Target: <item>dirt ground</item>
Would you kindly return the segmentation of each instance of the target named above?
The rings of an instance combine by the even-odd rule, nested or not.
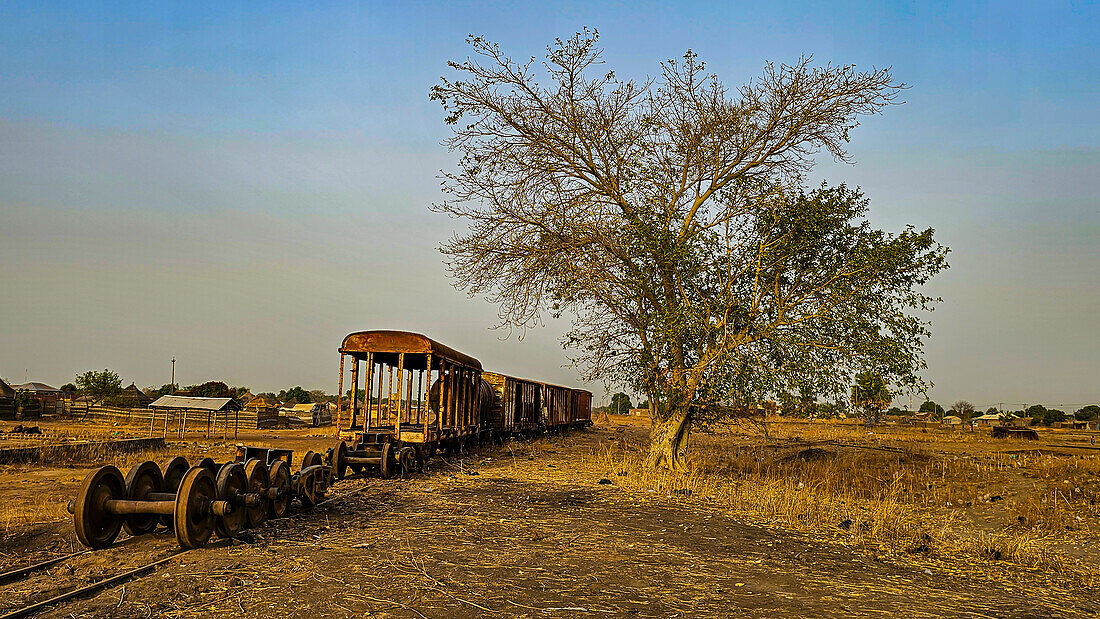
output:
[[[1058,586],[1018,588],[978,571],[965,579],[932,558],[899,561],[828,538],[747,523],[719,507],[645,491],[630,490],[581,466],[585,454],[600,444],[646,431],[637,425],[609,424],[564,436],[508,444],[460,459],[435,459],[429,473],[396,480],[365,479],[340,481],[329,493],[332,501],[310,512],[267,523],[234,541],[215,541],[206,548],[182,553],[150,574],[124,585],[42,612],[41,617],[299,617],[638,616],[905,616],[1042,617],[1089,616],[1100,612],[1100,593]],[[163,530],[148,537],[121,539],[110,549],[87,553],[30,579],[0,587],[0,613],[177,552],[174,536]],[[0,468],[0,501],[26,500],[64,505],[88,468],[49,464]],[[79,549],[70,521],[10,525],[0,535],[0,571]],[[334,438],[259,434],[241,438],[250,442],[288,445],[297,450],[329,446]],[[193,442],[172,446],[173,453],[206,453],[227,460],[233,445]]]

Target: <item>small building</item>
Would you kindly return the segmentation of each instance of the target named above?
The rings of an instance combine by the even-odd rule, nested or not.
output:
[[[954,415],[950,415],[943,418],[942,425],[951,427],[963,425],[963,420],[959,417]]]
[[[154,400],[140,389],[132,381],[131,385],[124,389],[116,398],[119,405],[126,408],[147,408]]]
[[[153,410],[150,422],[152,429],[160,425],[156,419],[162,412],[164,416],[163,427],[165,435],[170,429],[182,436],[186,431],[189,423],[193,424],[193,429],[205,429],[207,435],[215,434],[219,423],[223,423],[223,435],[228,436],[228,429],[232,424],[235,437],[240,418],[235,413],[241,410],[240,404],[234,398],[218,398],[170,395],[165,395],[150,404],[149,408]]]
[[[279,405],[277,401],[274,397],[262,395],[253,396],[244,406],[242,417],[242,422],[246,427],[253,428],[264,428],[276,426],[278,422],[279,412]]]
[[[986,426],[1001,425],[1000,420],[1001,418],[999,414],[991,413],[972,418],[972,423],[976,426]]]
[[[302,424],[317,427],[325,425],[330,425],[332,422],[332,416],[329,407],[326,403],[306,403],[302,404],[296,404],[290,407],[284,406],[279,410],[279,414],[287,419],[290,425]]]
[[[36,382],[33,381],[14,386],[16,391],[25,391],[29,393],[32,399],[40,401],[44,406],[53,405],[61,398],[61,391],[44,383]]]
[[[932,422],[932,412],[927,411],[925,412],[918,412],[908,417],[905,421],[905,423],[912,424],[923,424]]]
[[[16,392],[14,388],[10,386],[10,385],[1,378],[0,379],[0,398],[14,398]]]

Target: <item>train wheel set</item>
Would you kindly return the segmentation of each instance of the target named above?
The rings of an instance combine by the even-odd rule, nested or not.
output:
[[[110,547],[122,529],[134,536],[152,533],[161,525],[174,532],[180,546],[186,549],[204,547],[214,533],[223,538],[233,537],[246,528],[260,526],[269,518],[286,517],[295,499],[307,510],[322,501],[332,478],[332,463],[326,464],[320,454],[307,452],[299,471],[291,473],[289,451],[248,448],[251,453],[268,451],[272,457],[233,461],[218,465],[212,458],[205,458],[191,465],[182,457],[173,458],[160,467],[151,460],[134,465],[124,478],[118,467],[108,465],[90,473],[81,484],[75,499],[68,504],[79,541],[91,549]]]

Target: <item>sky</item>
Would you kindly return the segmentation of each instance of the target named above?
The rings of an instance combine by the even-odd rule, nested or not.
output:
[[[862,69],[887,66],[908,86],[903,103],[865,121],[850,136],[854,166],[821,160],[812,178],[861,186],[871,200],[871,222],[894,232],[908,224],[935,228],[938,240],[951,247],[950,268],[925,289],[941,298],[926,347],[931,397],[942,404],[965,398],[981,408],[1039,403],[1071,409],[1100,401],[1100,197],[1100,55],[1095,53],[1100,7],[1086,2],[957,3],[455,2],[221,3],[1,3],[0,19],[0,376],[10,381],[34,380],[59,386],[86,369],[110,368],[142,387],[168,383],[174,356],[178,383],[191,384],[215,379],[265,392],[295,386],[336,392],[339,341],[349,332],[377,327],[419,331],[478,358],[488,368],[569,385],[582,385],[558,342],[567,325],[553,319],[522,337],[495,329],[497,308],[452,287],[436,247],[462,224],[428,210],[440,196],[438,174],[456,160],[439,144],[448,134],[440,106],[427,98],[451,59],[466,58],[465,35],[482,34],[519,58],[542,53],[548,43],[589,26],[599,30],[607,64],[621,77],[646,78],[661,62],[693,49],[726,84],[735,87],[759,75],[765,62],[791,62],[808,53],[819,63],[853,64]],[[587,385],[604,401],[603,385]]]

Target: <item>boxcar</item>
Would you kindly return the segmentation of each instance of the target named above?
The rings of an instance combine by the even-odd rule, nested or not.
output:
[[[484,372],[482,376],[493,389],[495,395],[493,404],[490,410],[490,420],[495,434],[501,437],[513,435],[529,435],[541,432],[543,428],[541,417],[543,394],[543,385],[537,382],[492,372]]]
[[[561,430],[573,427],[583,427],[591,424],[591,393],[585,390],[576,389],[543,383],[544,414],[544,427],[549,430]]]
[[[493,398],[493,388],[482,379],[482,367],[478,360],[416,333],[377,330],[352,333],[345,337],[341,345],[338,427],[342,436],[347,436],[353,441],[348,454],[353,470],[376,464],[385,478],[400,469],[419,468],[427,457],[438,448],[453,450],[483,439],[492,431],[488,421]],[[351,358],[351,395],[349,419],[343,420],[343,405],[345,362]]]

